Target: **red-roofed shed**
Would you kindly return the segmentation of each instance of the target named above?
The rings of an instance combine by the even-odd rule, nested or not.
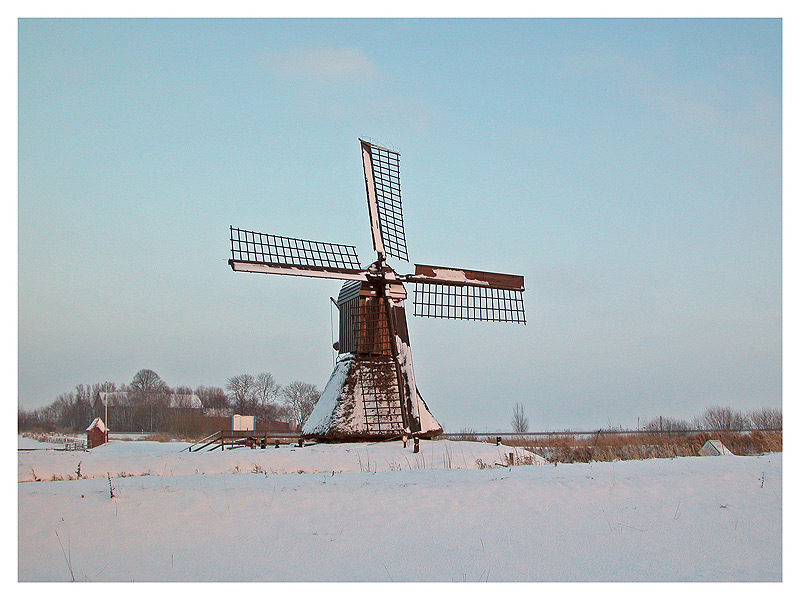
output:
[[[87,434],[87,448],[90,449],[104,444],[108,442],[108,436],[109,432],[107,428],[100,417],[96,417],[86,430]]]

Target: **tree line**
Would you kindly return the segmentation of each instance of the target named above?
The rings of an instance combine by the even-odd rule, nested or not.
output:
[[[236,375],[227,379],[225,388],[201,385],[193,389],[187,386],[169,387],[154,370],[143,369],[137,372],[130,383],[117,384],[112,382],[76,385],[74,390],[60,394],[52,404],[32,410],[18,409],[18,431],[48,431],[83,432],[95,417],[105,418],[105,407],[98,400],[101,392],[110,394],[109,421],[114,431],[147,431],[180,434],[191,434],[201,430],[203,415],[227,416],[234,413],[256,416],[256,425],[267,425],[271,421],[295,421],[301,428],[321,395],[315,385],[300,381],[294,381],[285,386],[279,385],[270,372]],[[203,410],[197,409],[198,398]]]
[[[749,429],[776,430],[782,430],[782,411],[776,408],[764,407],[746,413],[729,407],[713,406],[705,409],[704,413],[689,420],[661,416],[650,419],[640,426],[641,431],[652,432],[670,432],[694,430],[727,431],[739,431]],[[511,424],[512,431],[516,433],[524,433],[529,431],[529,421],[522,404],[516,403],[513,409]]]
[[[769,429],[782,430],[782,410],[775,408],[765,407],[746,412],[729,407],[717,406],[712,406],[705,409],[704,413],[689,420],[667,417],[656,417],[647,421],[641,428],[646,431],[656,432],[661,431],[667,432],[693,430],[730,431],[739,431],[749,429]]]

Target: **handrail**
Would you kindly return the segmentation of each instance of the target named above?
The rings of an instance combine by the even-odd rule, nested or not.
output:
[[[265,440],[270,438],[275,439],[299,439],[303,435],[295,432],[290,432],[262,430],[236,430],[228,429],[215,432],[198,441],[194,442],[179,452],[187,451],[192,452],[201,450],[215,443],[227,445],[239,445],[235,440],[246,439],[257,439],[261,438]]]
[[[220,434],[222,432],[218,431],[211,434],[210,434],[204,438],[195,442],[194,442],[185,448],[180,451],[181,452],[188,450],[191,452],[191,448],[202,443],[211,438]]]

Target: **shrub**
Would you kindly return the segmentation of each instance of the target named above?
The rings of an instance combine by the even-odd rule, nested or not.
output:
[[[752,411],[749,415],[750,422],[754,428],[765,429],[782,429],[782,411],[778,408],[763,408]]]

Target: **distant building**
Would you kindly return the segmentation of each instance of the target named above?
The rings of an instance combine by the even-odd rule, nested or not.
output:
[[[87,436],[87,448],[90,449],[104,444],[108,442],[109,433],[108,429],[100,417],[96,417],[86,430]]]
[[[180,423],[185,427],[189,423],[201,419],[203,409],[201,399],[195,394],[162,394],[153,396],[151,402],[140,401],[133,393],[125,391],[98,392],[93,403],[93,416],[102,416],[108,426],[113,426],[116,431],[151,431],[155,427],[173,427]]]
[[[118,391],[116,392],[98,392],[94,405],[95,409],[107,406],[125,406],[129,405],[130,392]],[[203,409],[202,403],[199,397],[195,394],[170,394],[167,398],[167,408],[178,409],[178,408],[195,409]]]
[[[128,394],[127,392],[98,392],[97,396],[94,403],[94,407],[95,411],[100,410],[107,406],[111,406],[113,407],[125,405],[127,404]]]
[[[199,397],[195,394],[170,394],[168,402],[168,408],[178,409],[179,408],[199,410],[203,409],[202,403]]]

